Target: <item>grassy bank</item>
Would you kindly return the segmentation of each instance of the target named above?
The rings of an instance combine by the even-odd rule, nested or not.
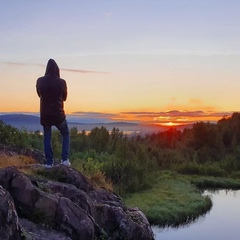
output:
[[[239,190],[240,188],[240,179],[226,178],[219,177],[205,176],[199,176],[193,175],[195,176],[184,176],[186,180],[187,180],[192,184],[196,186],[197,188],[202,189],[224,189]]]
[[[170,172],[163,172],[159,177],[158,181],[154,187],[148,190],[128,196],[124,199],[127,205],[132,207],[136,206],[142,210],[147,217],[151,224],[163,226],[177,226],[191,221],[195,219],[206,212],[211,209],[212,205],[211,199],[207,196],[202,196],[199,190],[195,186],[191,184],[189,179],[179,175],[175,175]]]

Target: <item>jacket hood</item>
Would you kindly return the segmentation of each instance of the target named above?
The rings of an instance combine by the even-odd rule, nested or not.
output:
[[[59,68],[56,62],[54,61],[56,60],[50,59],[49,60],[47,64],[45,75],[51,75],[55,76],[60,77],[60,73]]]

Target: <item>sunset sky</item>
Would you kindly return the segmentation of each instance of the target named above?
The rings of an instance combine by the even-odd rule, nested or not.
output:
[[[44,0],[38,1],[28,0],[14,1],[1,1],[0,16],[0,79],[1,83],[0,92],[0,112],[18,112],[37,113],[39,109],[39,99],[35,90],[36,79],[45,74],[45,67],[49,58],[55,59],[61,69],[61,77],[67,81],[68,89],[68,98],[65,104],[65,109],[67,114],[85,119],[100,119],[106,121],[123,121],[130,120],[150,123],[167,124],[171,123],[183,124],[199,121],[215,121],[240,109],[240,0],[96,0],[68,0]]]

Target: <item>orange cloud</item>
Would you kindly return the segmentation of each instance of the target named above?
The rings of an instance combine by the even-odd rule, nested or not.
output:
[[[185,111],[174,110],[170,111],[162,111],[158,112],[146,111],[138,111],[114,113],[89,112],[76,112],[71,115],[73,115],[83,119],[93,119],[97,120],[97,119],[111,122],[112,121],[126,121],[139,123],[146,124],[169,125],[184,125],[191,124],[202,121],[207,122],[216,122],[223,117],[232,115],[232,112],[217,112],[209,111],[205,112],[200,110],[196,111]]]

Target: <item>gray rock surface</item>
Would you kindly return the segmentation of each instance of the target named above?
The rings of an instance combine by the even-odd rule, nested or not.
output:
[[[71,238],[66,236],[66,234],[47,227],[43,225],[34,223],[24,218],[19,218],[19,222],[21,227],[22,227],[22,239],[29,240],[71,240]]]

